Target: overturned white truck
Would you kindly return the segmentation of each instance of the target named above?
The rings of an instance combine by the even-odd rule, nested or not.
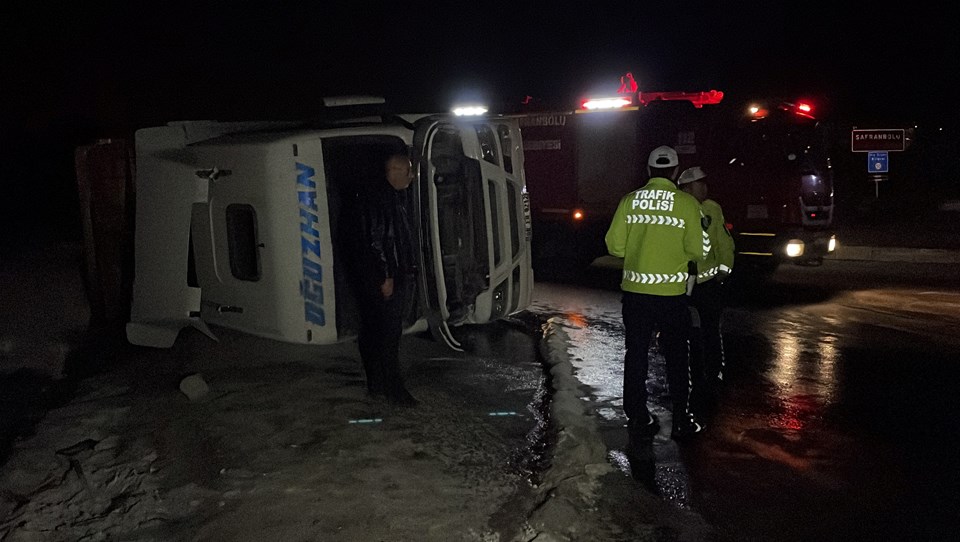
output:
[[[416,301],[404,321],[406,332],[429,330],[455,348],[459,346],[449,326],[490,322],[528,306],[533,288],[530,241],[530,217],[524,178],[522,145],[517,120],[494,117],[463,118],[439,115],[402,115],[371,117],[325,124],[193,121],[143,129],[136,132],[136,195],[135,270],[127,339],[134,344],[155,347],[172,347],[181,329],[190,325],[212,336],[208,323],[286,342],[327,345],[356,337],[359,316],[343,262],[352,249],[338,228],[338,218],[354,212],[344,195],[355,183],[371,182],[371,165],[382,148],[400,143],[410,148],[416,175],[409,193],[413,234],[420,249]]]

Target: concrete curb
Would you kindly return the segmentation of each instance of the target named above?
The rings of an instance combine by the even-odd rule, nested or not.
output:
[[[929,263],[960,263],[960,250],[916,248],[890,247],[852,246],[839,245],[833,254],[827,255],[824,259],[837,260],[891,262]]]

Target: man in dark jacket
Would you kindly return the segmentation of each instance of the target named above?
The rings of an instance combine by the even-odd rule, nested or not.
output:
[[[416,401],[406,388],[400,371],[399,348],[403,325],[403,316],[410,301],[410,289],[414,282],[413,273],[415,256],[405,202],[405,192],[412,180],[411,162],[406,154],[393,154],[384,161],[384,181],[374,183],[372,189],[362,194],[359,201],[360,241],[356,281],[360,316],[360,328],[358,334],[358,345],[366,376],[368,391],[372,396],[385,396],[391,403],[409,406],[417,405]]]

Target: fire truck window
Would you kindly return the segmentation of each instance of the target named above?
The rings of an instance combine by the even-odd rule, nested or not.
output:
[[[507,180],[508,204],[510,219],[510,229],[511,257],[515,259],[520,249],[519,207],[521,203],[519,202],[518,191],[513,182]]]
[[[500,164],[499,154],[497,148],[496,138],[490,126],[481,124],[475,126],[481,148],[481,152],[483,160],[499,166]]]
[[[501,261],[501,250],[500,225],[499,208],[498,193],[496,185],[494,181],[488,180],[489,197],[490,201],[491,223],[494,258],[494,266],[498,266]]]
[[[252,206],[245,204],[231,204],[226,207],[226,217],[229,258],[231,273],[237,279],[247,281],[258,281],[260,277],[260,264],[257,246],[257,226],[256,213]]]
[[[498,125],[497,129],[500,141],[500,145],[503,156],[503,168],[508,173],[513,173],[512,162],[513,145],[509,126],[505,125]]]

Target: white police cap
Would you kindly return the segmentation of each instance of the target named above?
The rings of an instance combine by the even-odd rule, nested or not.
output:
[[[677,152],[672,148],[668,146],[659,146],[650,153],[647,166],[659,168],[668,168],[678,166],[679,162]]]
[[[705,178],[706,174],[701,167],[696,166],[685,169],[678,178],[677,185],[680,186],[694,182]]]

